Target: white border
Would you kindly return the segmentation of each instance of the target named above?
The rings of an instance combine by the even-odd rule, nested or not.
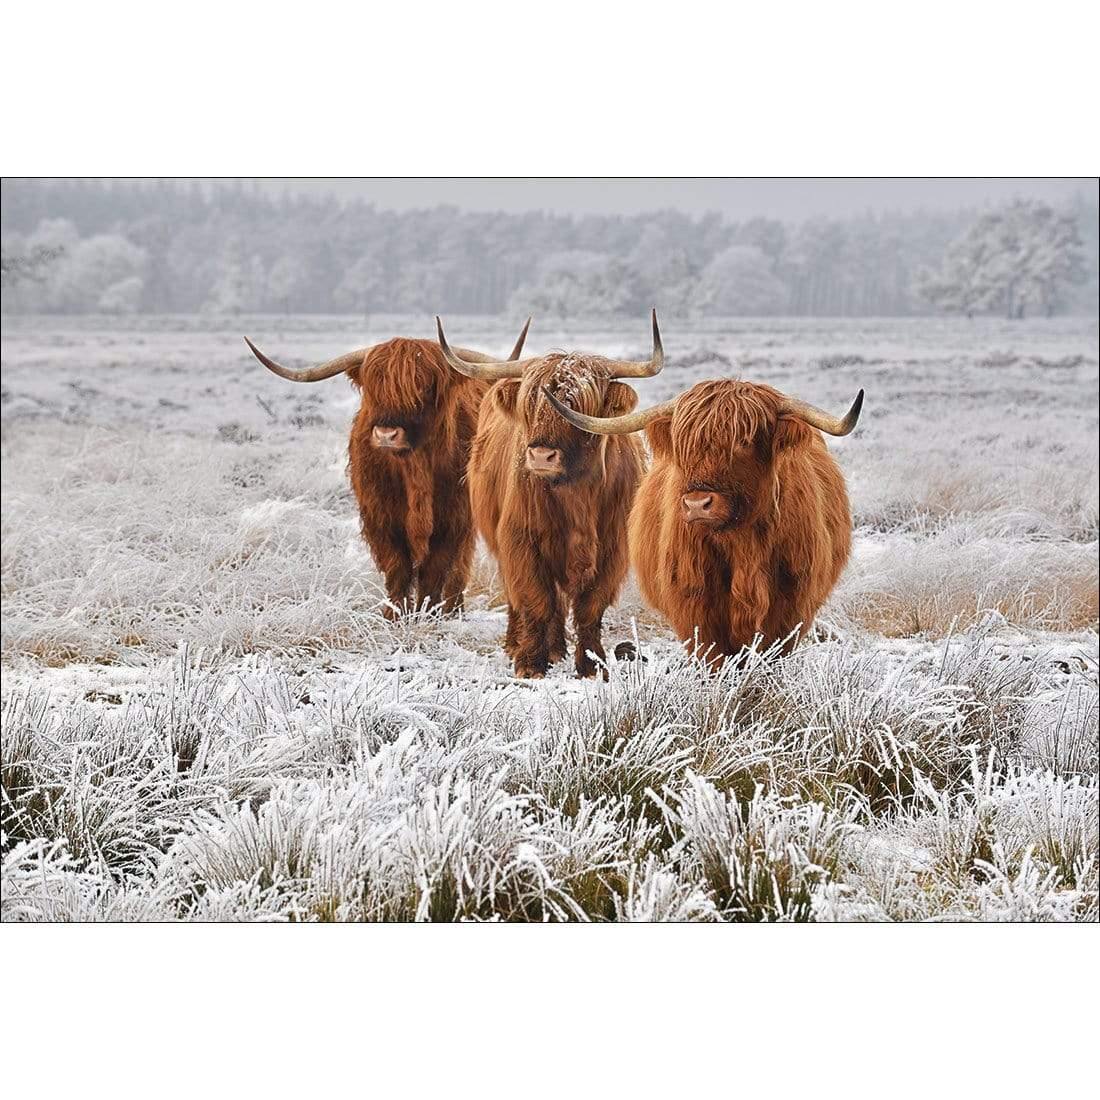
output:
[[[1096,977],[1095,930],[1036,926],[601,927],[167,927],[147,926],[5,928],[5,1086],[10,1095],[207,1096],[375,1095],[382,1096],[695,1096],[715,1088],[718,1095],[897,1097],[1059,1095],[1091,1078]]]
[[[47,5],[9,5],[5,18],[3,173],[57,175],[1096,175],[1095,4],[1057,0],[1037,5],[1016,0],[929,0],[916,4],[796,0],[770,5],[546,0],[524,5],[502,0],[356,5],[317,0],[305,6],[207,0],[161,9],[136,0],[58,1]]]

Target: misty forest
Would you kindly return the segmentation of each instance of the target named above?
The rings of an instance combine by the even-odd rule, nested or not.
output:
[[[695,218],[671,209],[633,216],[481,213],[450,206],[395,212],[358,200],[273,192],[252,183],[201,184],[139,181],[3,180],[3,310],[7,313],[207,314],[280,313],[539,315],[545,317],[637,317],[655,303],[668,316],[910,316],[942,313],[1010,317],[1097,313],[1097,201],[1083,192],[1060,208],[1025,198],[987,210],[887,213],[790,223],[759,217],[735,223],[715,213]]]

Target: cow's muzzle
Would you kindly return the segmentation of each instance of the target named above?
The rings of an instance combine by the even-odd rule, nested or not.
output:
[[[525,462],[526,469],[537,476],[542,477],[560,477],[565,471],[562,451],[557,448],[531,445],[527,448]]]
[[[681,512],[684,522],[722,529],[734,528],[743,522],[748,512],[748,503],[739,493],[731,496],[725,493],[708,490],[693,490],[681,495]]]
[[[403,427],[397,426],[378,425],[373,428],[371,438],[372,446],[378,449],[383,449],[401,451],[408,450],[410,445],[406,431]]]

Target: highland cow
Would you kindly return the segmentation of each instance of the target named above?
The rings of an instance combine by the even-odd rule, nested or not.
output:
[[[482,406],[469,466],[469,481],[475,524],[500,566],[509,613],[504,645],[517,676],[537,678],[566,653],[565,618],[571,604],[575,634],[575,668],[578,676],[591,677],[605,658],[601,640],[603,614],[616,597],[628,567],[625,523],[644,465],[644,453],[639,441],[628,438],[597,439],[560,421],[543,396],[545,390],[578,412],[616,417],[636,407],[636,393],[617,379],[650,377],[661,370],[664,356],[654,313],[652,357],[645,363],[583,355],[555,353],[497,366],[477,365],[449,348],[440,324],[439,342],[446,360],[457,372],[476,380],[495,382]]]
[[[383,612],[391,618],[407,610],[441,605],[445,613],[460,608],[472,558],[475,537],[464,476],[481,402],[488,384],[458,375],[448,367],[437,344],[429,340],[400,338],[348,353],[319,366],[298,370],[288,369],[268,358],[246,338],[246,343],[260,362],[280,377],[297,382],[315,382],[344,373],[360,391],[360,406],[351,430],[348,452],[350,481],[359,506],[361,532],[385,581],[388,603]],[[481,364],[499,364],[498,359],[463,349],[463,359]],[[516,342],[511,359],[519,359],[530,319]]]
[[[838,418],[765,385],[730,380],[701,382],[676,398],[646,410],[615,418],[585,416],[547,394],[558,414],[575,427],[612,439],[645,428],[654,460],[637,493],[629,521],[630,557],[644,597],[669,620],[678,636],[712,661],[736,654],[758,638],[787,652],[806,633],[844,568],[850,553],[852,524],[844,479],[821,434],[846,435],[854,429],[862,407],[862,389],[845,417]]]

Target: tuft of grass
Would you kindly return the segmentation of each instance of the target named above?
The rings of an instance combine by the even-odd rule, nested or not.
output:
[[[1096,680],[1078,676],[1069,681],[1059,695],[1048,695],[1030,704],[1026,724],[1026,733],[1021,755],[1024,763],[1038,771],[1049,771],[1060,777],[1087,777],[1100,771],[1100,694]]]
[[[845,841],[855,829],[854,813],[830,811],[820,804],[795,802],[758,790],[747,803],[690,774],[683,789],[667,792],[660,800],[674,842],[670,852],[706,885],[708,898],[727,921],[809,921],[813,916],[815,895],[837,874]]]
[[[865,553],[857,552],[829,605],[831,613],[847,624],[888,637],[943,637],[987,620],[992,615],[1015,626],[1054,631],[1072,631],[1095,628],[1098,619],[1097,542],[1037,542],[1014,539],[973,539],[963,525],[924,538],[894,537]]]

